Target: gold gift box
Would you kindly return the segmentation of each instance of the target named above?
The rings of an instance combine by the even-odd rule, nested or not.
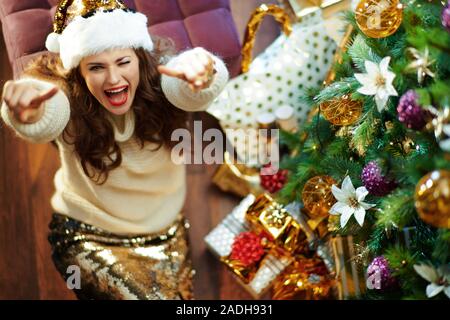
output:
[[[234,211],[226,217],[205,239],[210,248],[236,277],[239,283],[256,299],[260,298],[269,290],[276,279],[294,260],[293,252],[307,246],[306,237],[295,219],[279,204],[274,201],[270,196],[263,194],[256,198],[252,195],[248,195]],[[263,237],[262,244],[265,252],[259,261],[247,266],[241,262],[230,258],[231,252],[231,235],[234,239],[240,232],[250,231]],[[225,241],[227,249],[222,248]]]
[[[246,218],[252,225],[257,230],[268,235],[269,239],[275,243],[279,247],[291,253],[307,250],[308,243],[306,235],[298,222],[284,209],[282,205],[276,202],[267,194],[262,194],[256,198],[255,202],[248,208]]]
[[[244,283],[248,284],[254,277],[261,265],[267,264],[265,261],[267,256],[274,257],[280,259],[283,257],[289,257],[300,249],[306,249],[308,244],[306,235],[301,228],[300,224],[285,210],[283,206],[275,201],[268,194],[263,194],[255,198],[257,199],[249,206],[245,215],[246,222],[249,222],[250,229],[256,234],[263,237],[262,243],[265,253],[259,262],[249,266],[244,266],[241,262],[229,258],[229,256],[220,258]]]
[[[272,249],[256,264],[250,267],[245,267],[237,261],[230,260],[226,258],[221,258],[221,261],[235,274],[238,281],[255,299],[259,299],[267,293],[277,278],[293,261],[293,257],[286,255],[278,250]]]
[[[360,297],[366,291],[366,278],[365,273],[362,267],[358,262],[353,237],[349,235],[344,237],[334,237],[330,239],[328,244],[335,260],[336,280],[336,295],[339,300],[356,298]]]
[[[310,258],[299,256],[294,262],[290,264],[276,280],[273,287],[273,299],[278,300],[296,299],[297,300],[316,300],[329,299],[332,297],[333,289],[335,282],[331,275],[327,273],[326,268],[322,260],[316,257]]]

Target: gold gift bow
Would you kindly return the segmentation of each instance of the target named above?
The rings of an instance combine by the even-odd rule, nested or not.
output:
[[[248,209],[246,214],[246,218],[257,231],[270,235],[275,244],[281,249],[291,254],[299,250],[303,250],[303,246],[308,246],[306,234],[299,223],[283,208],[283,206],[274,201],[268,194],[261,194]]]
[[[280,23],[284,32],[286,36],[290,35],[292,31],[292,27],[289,16],[283,9],[276,5],[269,5],[263,4],[254,11],[249,20],[244,37],[244,41],[241,53],[242,55],[241,70],[243,74],[249,71],[250,66],[252,59],[252,52],[254,45],[256,37],[256,33],[262,21],[265,16],[270,15],[274,17],[276,21]]]

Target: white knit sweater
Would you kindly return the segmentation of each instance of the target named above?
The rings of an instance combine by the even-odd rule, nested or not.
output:
[[[54,181],[56,191],[51,200],[52,207],[57,212],[117,234],[143,234],[156,232],[171,224],[180,212],[184,204],[186,191],[185,165],[176,165],[171,159],[171,155],[167,148],[161,148],[157,151],[152,151],[154,144],[147,143],[142,151],[134,136],[134,114],[131,110],[121,117],[108,117],[114,128],[115,138],[122,152],[122,162],[119,167],[111,171],[105,184],[97,185],[84,174],[81,163],[72,146],[65,143],[62,138],[62,133],[69,121],[70,115],[69,100],[61,90],[45,104],[44,116],[35,124],[23,124],[18,122],[2,102],[1,115],[6,124],[14,129],[18,136],[34,143],[45,143],[55,140],[58,146],[61,159],[61,167],[56,173]],[[186,111],[204,111],[224,87],[228,79],[228,70],[219,58],[215,57],[217,73],[210,87],[194,94],[185,82],[172,77],[162,76],[162,89],[169,101],[177,107]],[[31,83],[41,89],[50,88],[51,84],[35,79],[27,78],[18,81]],[[167,63],[170,66],[176,63],[176,57]],[[119,120],[123,125],[117,125]]]

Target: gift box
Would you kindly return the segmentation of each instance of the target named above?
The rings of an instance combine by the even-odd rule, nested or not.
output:
[[[287,285],[285,289],[279,284],[281,280],[277,280],[275,284],[275,293],[274,297],[301,296],[307,299],[326,298],[332,295],[337,299],[346,299],[359,297],[366,291],[366,276],[362,260],[361,253],[358,248],[364,247],[354,241],[353,236],[333,236],[329,229],[333,229],[333,223],[328,220],[335,218],[332,216],[328,216],[324,218],[311,217],[309,213],[303,207],[301,203],[292,203],[285,207],[292,213],[296,212],[296,215],[292,214],[301,225],[307,236],[310,249],[314,251],[328,271],[328,274],[315,277],[318,281],[317,283],[310,283],[304,279],[309,280],[305,272],[305,266],[300,263],[296,268],[293,263],[285,272],[285,283],[292,282],[293,277],[297,277],[302,284],[299,288],[294,285]],[[410,230],[404,230],[403,234],[406,243]],[[301,260],[311,264],[311,260],[301,258]]]
[[[245,215],[247,210],[254,201],[256,197],[252,194],[249,194],[232,210],[219,225],[214,228],[205,238],[206,246],[218,257],[228,256],[231,252],[232,245],[236,236],[242,232],[247,231],[251,228],[245,219]]]
[[[351,235],[347,236],[343,236],[333,237],[327,242],[334,261],[335,268],[336,290],[335,294],[338,299],[341,300],[360,297],[366,291],[366,275],[363,267],[357,260],[357,254],[355,250],[355,244]]]
[[[296,218],[302,225],[303,230],[306,230],[310,247],[322,261],[326,268],[331,279],[327,277],[322,279],[327,286],[333,282],[333,290],[331,290],[335,298],[340,300],[359,297],[366,291],[366,276],[360,250],[365,247],[355,242],[351,235],[347,236],[333,236],[331,231],[334,230],[334,216],[316,217],[310,214],[301,204],[297,203],[294,210],[300,213]],[[284,290],[278,289],[281,293],[279,296],[285,296]],[[301,272],[294,272],[294,274],[301,275]],[[305,295],[304,289],[299,291]],[[307,294],[311,295],[311,291]],[[292,293],[292,290],[287,290]]]
[[[251,193],[242,200],[224,220],[205,237],[205,241],[208,247],[233,273],[246,290],[255,298],[260,298],[269,290],[276,279],[294,260],[294,253],[308,250],[307,236],[301,226],[282,205],[278,204],[269,196],[265,194],[256,197]],[[245,251],[251,244],[239,242],[243,236],[253,240],[261,239],[260,246],[256,243],[257,248],[250,252]],[[242,256],[248,256],[248,260],[235,258],[240,254],[239,249],[243,249]],[[251,261],[252,253],[257,253],[255,261]]]
[[[328,273],[327,268],[321,259],[317,257],[307,258],[299,255],[294,262],[290,264],[276,280],[273,286],[273,299],[280,300],[294,299],[299,300],[320,300],[333,298],[333,289],[335,285],[335,281],[332,275]]]
[[[251,206],[247,209],[247,218],[259,233],[265,233],[271,242],[273,242],[277,247],[292,253],[301,252],[307,250],[308,244],[306,234],[297,220],[280,204],[274,201],[271,197],[265,194],[259,196]]]

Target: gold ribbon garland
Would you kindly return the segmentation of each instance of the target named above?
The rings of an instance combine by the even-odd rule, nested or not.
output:
[[[244,73],[248,72],[252,59],[252,52],[254,45],[256,37],[256,33],[264,18],[268,15],[272,16],[281,24],[283,31],[286,36],[288,36],[292,33],[292,28],[289,15],[281,8],[275,5],[268,5],[264,4],[257,8],[250,18],[247,26],[244,38],[244,42],[243,47],[241,52],[242,54],[241,71]]]

